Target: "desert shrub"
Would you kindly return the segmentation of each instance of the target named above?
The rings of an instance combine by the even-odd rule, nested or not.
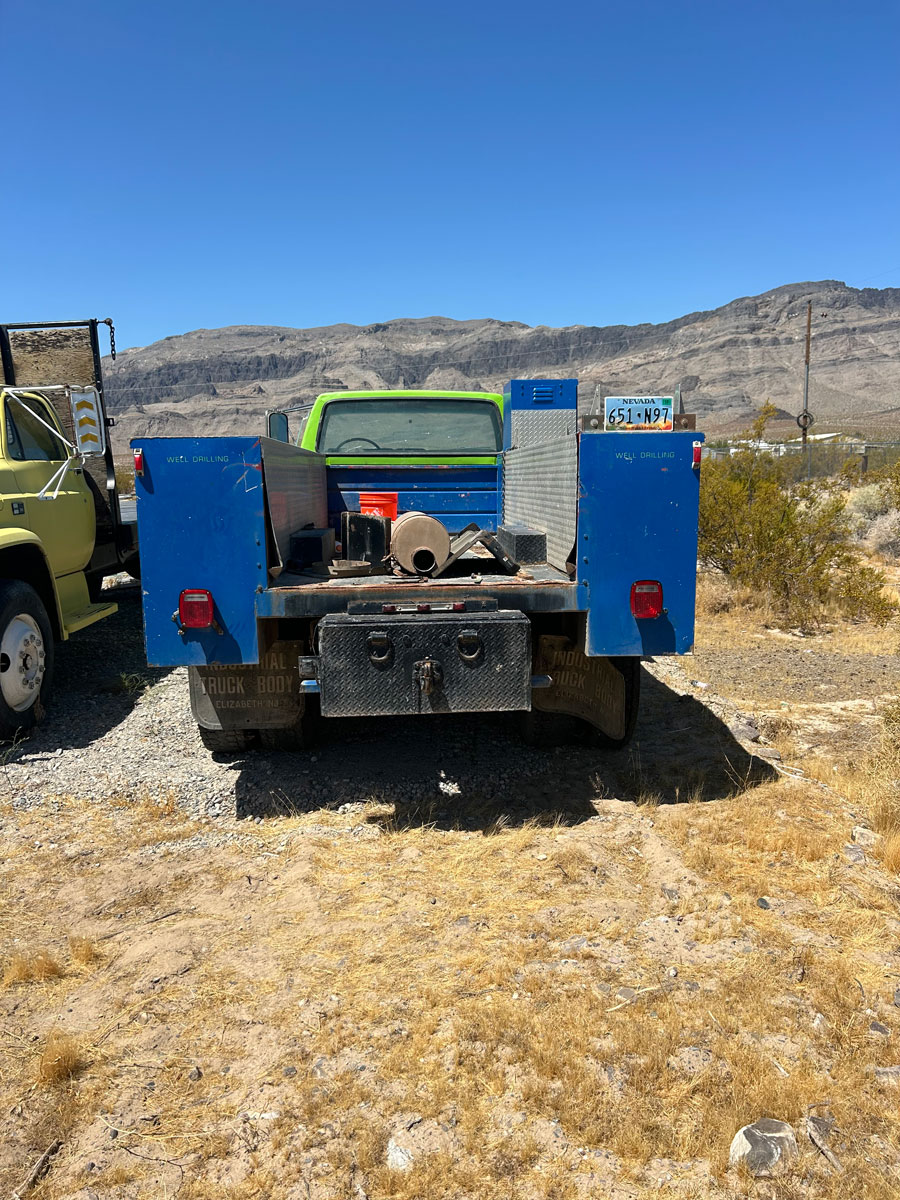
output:
[[[750,431],[751,444],[729,458],[705,462],[701,479],[699,558],[766,600],[775,612],[790,624],[809,629],[821,621],[830,608],[836,607],[853,619],[868,619],[883,623],[891,618],[897,606],[883,592],[884,576],[874,568],[864,565],[853,543],[845,496],[837,486],[822,480],[787,482],[780,461],[757,447],[775,410],[766,404]]]
[[[876,481],[879,488],[884,511],[891,509],[900,509],[900,462],[877,472]]]
[[[869,523],[891,511],[892,506],[890,498],[886,496],[884,487],[881,483],[873,482],[854,489],[849,494],[847,506],[851,515],[860,517],[864,522]]]
[[[884,573],[878,568],[862,564],[854,554],[851,563],[846,569],[836,573],[834,581],[834,599],[842,613],[853,621],[870,621],[878,625],[884,625],[896,615],[898,610],[897,602],[883,590],[886,582]]]
[[[885,733],[891,742],[891,748],[895,751],[900,737],[900,700],[892,700],[883,705],[881,709]]]
[[[878,515],[868,524],[861,539],[866,548],[871,551],[885,556],[895,558],[900,557],[900,511],[893,509]]]

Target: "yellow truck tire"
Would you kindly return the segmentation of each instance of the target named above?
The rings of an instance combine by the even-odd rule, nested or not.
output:
[[[9,740],[30,729],[42,718],[50,693],[54,662],[54,642],[50,621],[43,603],[35,590],[20,580],[0,579],[0,739]]]

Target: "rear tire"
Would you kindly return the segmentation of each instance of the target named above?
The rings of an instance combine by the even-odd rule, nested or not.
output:
[[[302,699],[303,712],[290,726],[264,729],[259,730],[260,744],[265,749],[275,751],[297,751],[306,749],[315,742],[320,718],[318,696],[307,696]]]
[[[14,739],[18,733],[31,729],[42,719],[51,691],[54,661],[54,644],[51,624],[43,602],[31,586],[19,580],[0,580],[0,740]]]
[[[198,731],[203,745],[213,753],[239,753],[252,749],[256,741],[256,731],[250,730],[220,729],[221,730],[209,729],[198,725]]]
[[[261,749],[273,751],[295,751],[303,749],[306,743],[302,727],[289,727],[285,728],[271,728],[259,730]]]

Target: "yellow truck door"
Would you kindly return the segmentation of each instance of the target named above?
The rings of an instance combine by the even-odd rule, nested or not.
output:
[[[78,460],[70,464],[63,478],[56,497],[43,499],[36,497],[68,458],[67,446],[40,421],[59,428],[51,407],[38,397],[21,397],[22,403],[7,396],[3,397],[3,468],[0,472],[4,488],[3,506],[0,512],[1,523],[30,529],[40,538],[54,576],[59,577],[85,568],[93,550],[95,531],[94,504]]]

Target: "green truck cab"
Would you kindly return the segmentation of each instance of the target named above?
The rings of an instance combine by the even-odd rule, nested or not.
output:
[[[322,393],[311,403],[268,413],[269,436],[327,456],[327,465],[398,466],[495,465],[502,446],[503,398],[500,393],[453,391],[441,390],[371,390]]]
[[[52,686],[55,643],[116,611],[116,604],[100,601],[103,576],[136,565],[136,528],[122,520],[115,485],[114,465],[107,437],[96,321],[41,325],[0,325],[0,664],[0,739],[10,739],[42,719]]]

